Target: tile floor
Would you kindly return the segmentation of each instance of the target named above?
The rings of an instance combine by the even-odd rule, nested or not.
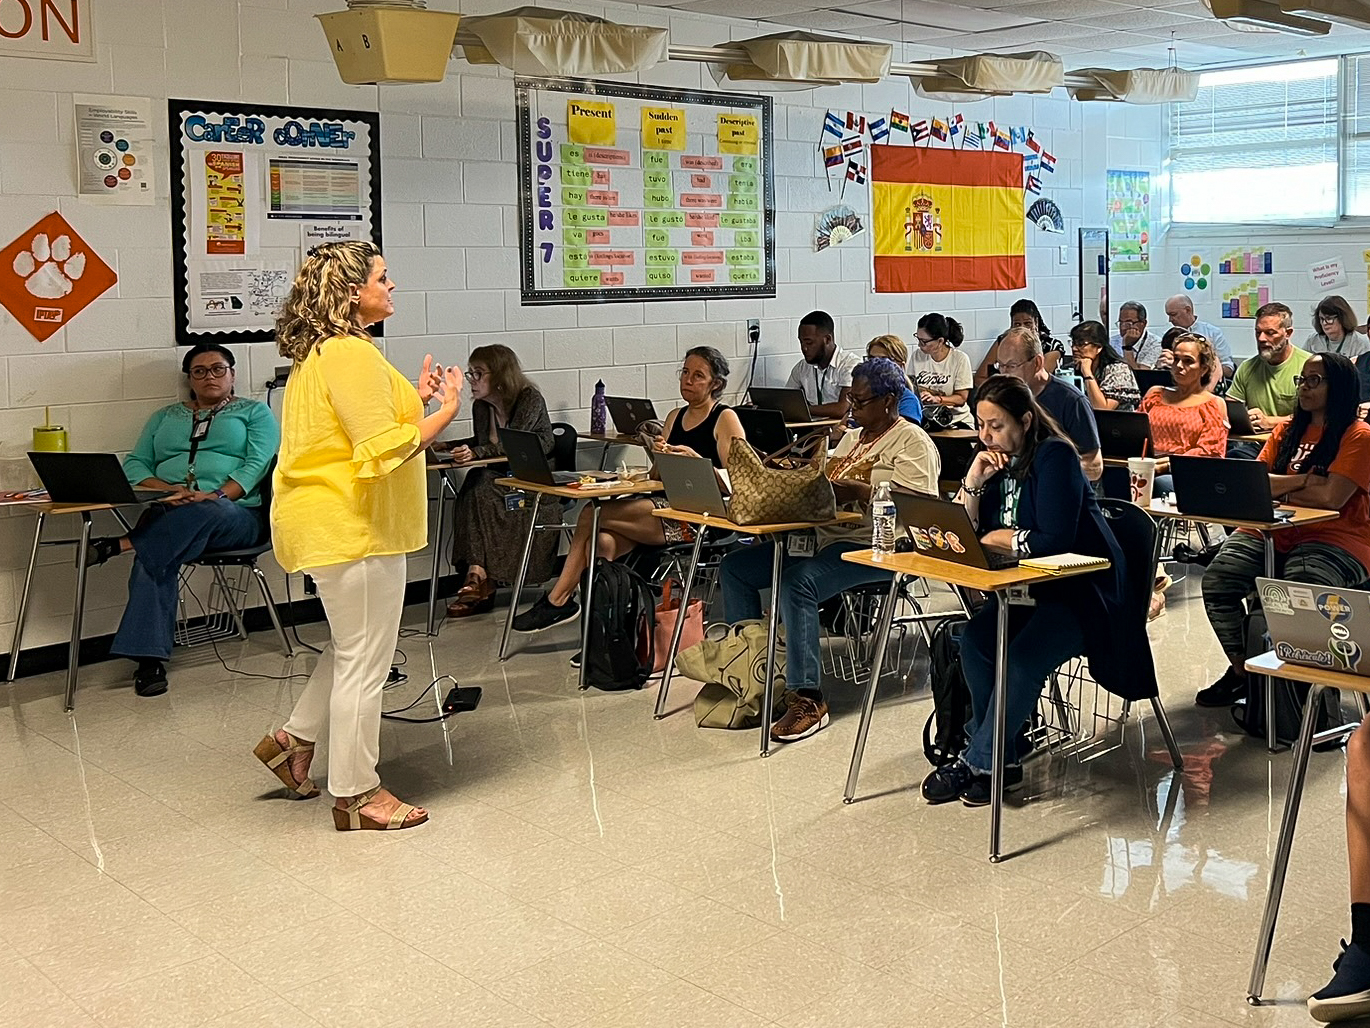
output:
[[[264,732],[279,725],[301,683],[227,674],[207,648],[176,654],[167,697],[136,699],[118,661],[85,669],[76,717],[61,713],[59,675],[23,680],[0,696],[0,1028],[255,1026],[555,1028],[869,1028],[1312,1024],[1301,1001],[1324,982],[1347,920],[1343,837],[1344,761],[1340,753],[1315,755],[1267,987],[1273,1005],[1251,1009],[1243,996],[1290,759],[1237,734],[1225,713],[1194,709],[1190,697],[1221,670],[1192,577],[1172,590],[1170,613],[1152,627],[1169,712],[1187,759],[1183,776],[1171,770],[1149,711],[1081,759],[1054,755],[1031,764],[1027,789],[1005,813],[1006,863],[987,863],[987,811],[923,805],[916,788],[927,769],[918,741],[931,701],[891,680],[877,709],[856,804],[840,803],[856,722],[857,690],[835,686],[832,727],[760,761],[755,734],[696,730],[688,710],[689,683],[672,694],[672,717],[652,720],[653,693],[578,693],[566,657],[575,645],[570,627],[524,639],[508,664],[495,661],[502,612],[400,640],[411,680],[387,694],[390,707],[408,703],[436,670],[485,689],[480,709],[450,722],[451,764],[441,727],[385,724],[382,777],[398,794],[432,809],[430,824],[394,835],[335,833],[324,800],[288,803],[249,751]],[[265,676],[307,672],[313,656],[284,661],[265,634],[219,647],[229,664]]]

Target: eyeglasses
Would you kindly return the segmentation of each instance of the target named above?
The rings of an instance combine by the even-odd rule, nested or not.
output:
[[[916,338],[917,345],[920,347],[930,345],[938,341],[937,339],[918,335]]]
[[[1144,320],[1134,319],[1128,319],[1120,318],[1117,323],[1120,328],[1126,328],[1145,324]]]
[[[475,368],[468,368],[465,374],[465,378],[469,381],[478,382],[484,379],[487,375],[486,370]]]
[[[857,397],[853,394],[849,393],[849,399],[850,405],[853,410],[860,410],[883,397],[871,395],[863,399]]]
[[[1330,315],[1322,313],[1318,313],[1318,320],[1320,324],[1328,325],[1340,322],[1341,319],[1339,315]]]
[[[198,366],[190,369],[189,374],[193,379],[201,380],[212,377],[216,379],[224,377],[231,369],[229,365],[222,363],[219,363],[208,366]]]
[[[998,365],[1000,371],[1010,370],[1026,366],[1032,364],[1035,358],[1017,362],[1006,362],[1000,361]]]
[[[1319,387],[1326,381],[1326,377],[1322,375],[1312,374],[1310,375],[1297,375],[1293,377],[1293,381],[1296,386],[1305,386],[1311,390]]]

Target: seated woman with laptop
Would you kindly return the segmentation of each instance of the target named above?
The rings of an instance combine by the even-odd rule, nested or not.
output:
[[[1297,406],[1290,422],[1277,424],[1257,458],[1269,466],[1271,495],[1292,505],[1340,511],[1339,519],[1273,532],[1277,577],[1335,588],[1357,587],[1370,577],[1370,425],[1358,420],[1359,384],[1354,364],[1339,354],[1326,353],[1310,356],[1297,379]],[[1241,529],[1228,536],[1202,579],[1204,606],[1210,624],[1231,664],[1216,682],[1196,694],[1197,705],[1225,708],[1246,693],[1244,602],[1255,589],[1255,578],[1264,574],[1264,543],[1256,533]]]
[[[218,343],[201,343],[187,350],[181,365],[189,387],[189,399],[154,411],[123,467],[130,484],[143,488],[171,490],[169,496],[147,508],[130,534],[92,539],[87,555],[90,567],[125,553],[133,552],[126,607],[110,651],[138,662],[132,682],[138,696],[156,696],[167,692],[166,662],[171,655],[178,608],[180,566],[209,550],[247,547],[257,543],[264,531],[260,484],[277,452],[281,436],[274,415],[263,402],[234,395],[234,353]]]
[[[1204,384],[1215,374],[1221,375],[1221,366],[1213,346],[1205,337],[1192,333],[1182,333],[1175,338],[1171,368],[1172,386],[1151,388],[1142,399],[1138,409],[1149,417],[1156,458],[1175,454],[1220,457],[1225,455],[1229,428],[1225,402],[1212,394]],[[1154,490],[1154,495],[1165,495],[1173,490],[1173,482],[1162,461],[1158,466]]]
[[[1022,558],[1072,553],[1110,560],[1111,568],[1032,587],[1033,605],[1010,608],[1007,670],[1005,788],[1021,786],[1026,740],[1021,733],[1051,672],[1067,659],[1085,654],[1097,682],[1120,695],[1143,695],[1154,688],[1154,666],[1140,606],[1126,595],[1126,557],[1104,518],[1073,446],[1019,378],[996,374],[976,393],[981,449],[974,458],[958,494],[984,546]],[[973,701],[966,749],[957,759],[926,776],[921,791],[928,803],[941,804],[960,798],[967,807],[990,804],[994,724],[993,698],[995,673],[998,600],[993,598],[967,623],[961,643],[962,668]],[[1086,625],[1109,624],[1109,632],[1086,631]]]
[[[964,331],[959,323],[938,313],[929,313],[919,319],[916,332],[917,352],[912,355],[909,371],[918,389],[925,411],[924,423],[933,428],[972,428],[974,423],[967,403],[973,383],[970,360],[961,349]]]
[[[668,413],[657,447],[658,452],[707,457],[718,469],[726,469],[731,441],[746,438],[736,413],[721,401],[730,369],[726,358],[714,347],[698,346],[687,351],[679,377],[680,394],[687,404]],[[635,496],[604,501],[600,511],[598,555],[614,561],[641,545],[659,546],[694,540],[690,526],[654,517],[651,510],[668,506],[664,497]],[[540,632],[575,617],[580,607],[572,598],[588,563],[591,513],[589,506],[582,508],[563,568],[555,583],[512,622],[514,630],[526,633]]]
[[[844,552],[870,547],[872,535],[871,503],[872,485],[884,481],[927,495],[936,495],[941,461],[929,435],[899,415],[898,403],[906,384],[903,370],[885,358],[869,358],[852,370],[851,413],[860,430],[845,433],[825,465],[840,509],[862,513],[862,521],[816,529],[811,556],[785,556],[780,596],[771,609],[778,608],[785,631],[787,689],[793,691],[786,713],[772,725],[771,738],[777,742],[792,742],[811,736],[829,723],[829,712],[820,687],[819,603],[853,586],[889,580],[888,573],[841,560]],[[725,618],[729,623],[762,617],[761,591],[770,589],[775,543],[764,539],[727,555],[721,562],[719,576]]]
[[[1136,378],[1133,370],[1111,344],[1107,330],[1100,321],[1085,321],[1071,328],[1069,335],[1074,367],[1080,378],[1083,391],[1092,408],[1099,410],[1133,411],[1137,408],[1140,397]]]

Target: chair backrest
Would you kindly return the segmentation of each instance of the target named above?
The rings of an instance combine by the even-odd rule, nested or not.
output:
[[[568,423],[552,423],[551,428],[554,439],[551,461],[554,471],[576,471],[578,435],[576,428]]]
[[[1160,535],[1156,523],[1143,508],[1128,501],[1113,499],[1100,499],[1098,503],[1105,519],[1121,549],[1128,558],[1128,577],[1126,588],[1133,594],[1132,601],[1141,598],[1143,611],[1147,609],[1154,586],[1159,550]]]
[[[259,485],[260,507],[262,526],[257,545],[270,545],[272,541],[270,522],[270,514],[273,495],[273,485],[274,471],[277,465],[277,457],[273,456]]]

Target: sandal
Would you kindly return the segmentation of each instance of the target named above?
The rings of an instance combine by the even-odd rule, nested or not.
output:
[[[493,582],[488,577],[481,579],[468,579],[447,607],[447,617],[452,618],[462,618],[488,612],[493,610],[496,589]]]
[[[263,737],[252,753],[278,777],[290,795],[300,799],[310,799],[320,795],[320,791],[308,776],[300,783],[294,779],[289,764],[290,758],[297,753],[312,752],[315,748],[313,743],[303,742],[286,732],[290,744],[288,748],[281,747],[273,732]]]
[[[355,798],[344,809],[333,806],[332,811],[335,827],[339,831],[370,830],[382,831],[389,830],[401,830],[421,825],[428,820],[427,812],[420,818],[411,821],[407,820],[409,814],[417,808],[413,805],[401,802],[386,824],[360,813],[361,808],[368,804],[381,790],[380,786]]]

